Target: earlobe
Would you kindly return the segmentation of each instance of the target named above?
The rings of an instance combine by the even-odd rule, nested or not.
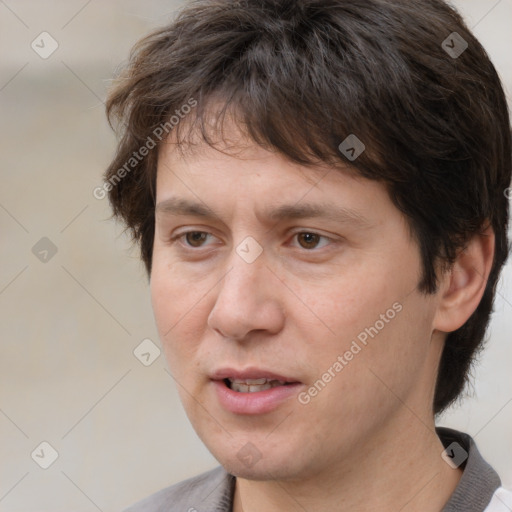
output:
[[[495,238],[493,229],[489,226],[479,234],[475,234],[464,249],[460,251],[452,267],[443,274],[438,292],[439,296],[439,305],[434,320],[433,328],[443,332],[451,332],[457,330],[466,322],[476,309],[483,295],[492,266],[494,256]]]

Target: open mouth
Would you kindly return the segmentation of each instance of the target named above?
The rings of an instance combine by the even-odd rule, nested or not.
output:
[[[241,415],[257,415],[270,413],[293,398],[304,384],[294,378],[283,373],[276,373],[268,369],[252,367],[248,367],[238,370],[234,368],[225,368],[217,370],[210,375],[219,405],[232,414]]]
[[[288,382],[272,379],[263,378],[255,379],[245,379],[225,378],[223,380],[227,387],[233,391],[243,393],[252,393],[264,391],[272,388],[294,384],[293,382]]]

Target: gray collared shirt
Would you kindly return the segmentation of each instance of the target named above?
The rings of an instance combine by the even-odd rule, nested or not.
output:
[[[162,490],[128,508],[124,512],[232,512],[236,477],[229,474],[220,466],[210,471],[184,481]],[[493,468],[482,458],[473,440],[469,435],[450,429],[438,427],[436,431],[446,449],[455,442],[466,451],[468,455],[462,466],[464,470],[460,481],[450,499],[441,512],[485,512],[495,493],[501,484],[500,478]],[[452,449],[447,451],[453,454]]]

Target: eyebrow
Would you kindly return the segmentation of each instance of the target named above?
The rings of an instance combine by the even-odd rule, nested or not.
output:
[[[290,205],[285,204],[269,208],[262,212],[262,217],[272,222],[276,222],[286,220],[312,218],[321,218],[337,222],[355,225],[362,228],[367,228],[372,226],[372,222],[357,211],[345,208],[340,206],[329,204],[298,203]],[[156,204],[155,213],[161,215],[180,216],[191,216],[214,220],[222,222],[221,216],[203,203],[197,202],[182,198],[168,198]]]

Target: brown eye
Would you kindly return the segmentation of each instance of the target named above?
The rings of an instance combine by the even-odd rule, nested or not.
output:
[[[320,238],[323,238],[319,235],[314,233],[303,232],[305,233],[300,233],[296,236],[298,236],[299,243],[302,247],[306,249],[310,249],[314,248],[318,245]]]
[[[200,247],[202,244],[206,239],[209,233],[196,231],[192,231],[184,234],[187,244],[193,247]]]

